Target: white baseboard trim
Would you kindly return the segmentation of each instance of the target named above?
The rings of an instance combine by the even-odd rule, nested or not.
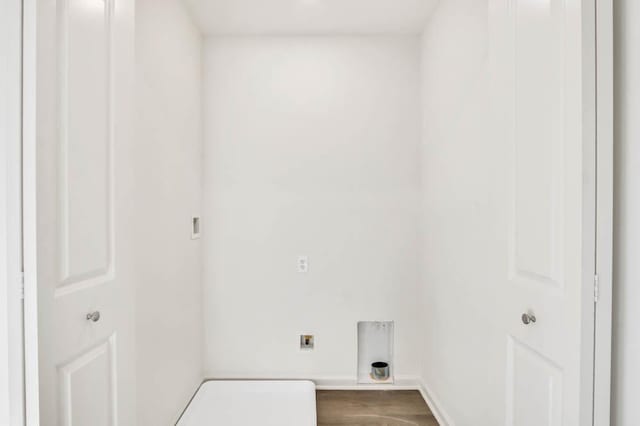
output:
[[[310,378],[316,385],[316,389],[321,390],[418,390],[420,385],[419,378],[415,376],[396,376],[393,384],[364,384],[358,383],[356,378],[350,377],[322,377]]]
[[[418,389],[440,426],[455,426],[455,424],[452,420],[450,416],[445,412],[442,405],[440,401],[437,397],[429,388],[424,381],[420,380]]]
[[[396,375],[394,384],[360,384],[355,376],[298,376],[272,375],[267,377],[263,376],[232,374],[208,374],[206,377],[211,380],[312,380],[316,385],[316,389],[321,390],[419,390],[420,384],[420,380],[418,376],[406,375]]]

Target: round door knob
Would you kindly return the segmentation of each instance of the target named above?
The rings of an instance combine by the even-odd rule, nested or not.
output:
[[[99,321],[101,315],[99,311],[95,311],[90,313],[89,312],[86,316],[86,319],[89,321],[95,322]]]
[[[535,315],[528,313],[523,313],[522,316],[522,322],[526,325],[528,325],[536,322],[536,318]]]

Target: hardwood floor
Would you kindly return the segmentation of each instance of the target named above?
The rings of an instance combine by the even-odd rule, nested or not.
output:
[[[316,395],[317,403],[318,426],[333,426],[337,425],[360,426],[438,426],[437,422],[418,391],[317,391]]]

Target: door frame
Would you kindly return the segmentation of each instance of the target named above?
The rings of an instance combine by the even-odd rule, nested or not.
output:
[[[36,135],[37,112],[36,108],[37,68],[36,51],[37,29],[37,0],[17,0],[22,2],[22,192],[23,249],[24,311],[23,332],[24,338],[25,426],[40,426],[39,382],[38,309],[37,264],[37,211],[36,196],[37,192],[36,179],[37,152]]]
[[[22,0],[4,0],[0,8],[0,55],[2,62],[0,69],[0,272],[0,317],[0,372],[2,387],[0,391],[0,423],[12,425],[24,424],[24,379],[22,272],[21,154],[21,115],[22,101],[21,86],[22,64]]]
[[[595,110],[596,158],[596,240],[594,293],[595,297],[594,319],[593,426],[610,426],[612,341],[613,277],[613,239],[614,151],[614,102],[613,78],[614,50],[613,31],[614,27],[613,14],[613,0],[595,0],[595,41],[596,47],[595,58],[596,112]]]

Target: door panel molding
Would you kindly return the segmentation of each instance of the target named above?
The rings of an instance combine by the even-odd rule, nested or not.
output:
[[[109,0],[63,0],[58,3],[58,34],[59,85],[58,89],[59,111],[59,214],[60,282],[55,292],[55,298],[114,280],[114,259],[115,254],[114,197],[113,142],[114,129],[113,116],[112,24],[113,2]],[[93,78],[76,78],[88,74]]]
[[[65,426],[81,426],[88,424],[99,426],[94,420],[102,421],[109,419],[104,425],[117,426],[117,405],[116,334],[114,333],[107,340],[83,353],[59,367],[60,399],[60,414],[61,424]],[[74,393],[74,379],[77,377],[85,382],[94,382],[89,387],[94,393],[90,395]],[[102,417],[94,412],[101,409],[107,412]],[[82,404],[87,400],[93,406],[89,409]],[[91,419],[84,417],[87,413],[96,415]],[[100,402],[104,403],[104,407],[96,406]],[[100,393],[104,400],[95,397]],[[75,410],[81,407],[80,414]],[[94,368],[98,371],[86,371]],[[80,377],[84,373],[89,377]],[[100,371],[100,366],[104,371]]]
[[[564,288],[564,174],[564,144],[565,130],[562,121],[556,117],[564,116],[566,95],[564,86],[566,71],[564,44],[566,38],[564,1],[550,0],[532,3],[524,0],[509,0],[509,18],[512,44],[510,48],[513,61],[513,87],[512,168],[510,231],[510,279],[514,282],[538,287],[542,284],[560,290]],[[531,85],[530,81],[543,78],[548,90],[540,90],[539,85]]]
[[[506,425],[557,426],[562,426],[563,399],[563,371],[561,367],[525,343],[512,336],[507,336],[507,364]],[[543,411],[537,404],[528,405],[528,402],[537,402],[541,400],[547,401],[547,405]],[[523,381],[519,383],[519,377],[525,377]],[[546,398],[540,398],[543,393]],[[534,394],[536,398],[531,398]]]

